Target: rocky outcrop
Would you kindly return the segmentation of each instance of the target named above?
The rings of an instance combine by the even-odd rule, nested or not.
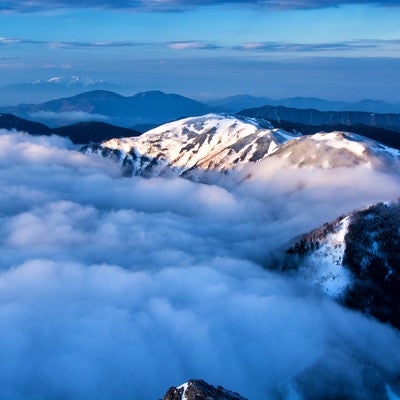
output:
[[[163,400],[247,400],[239,394],[225,389],[221,386],[215,387],[202,380],[190,380],[183,385],[176,387],[171,387],[164,396]]]

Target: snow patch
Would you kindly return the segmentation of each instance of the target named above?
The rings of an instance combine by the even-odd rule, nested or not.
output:
[[[189,386],[189,382],[185,382],[185,383],[177,387],[178,390],[183,389],[182,395],[181,396],[181,400],[185,400],[186,399],[185,396],[187,390]]]

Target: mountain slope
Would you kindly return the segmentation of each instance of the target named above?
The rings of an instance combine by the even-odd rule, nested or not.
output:
[[[344,132],[332,132],[328,133],[317,133],[313,135],[307,135],[299,137],[295,140],[285,143],[277,149],[271,157],[272,158],[283,160],[285,165],[298,168],[321,168],[325,169],[343,167],[353,167],[358,165],[362,165],[377,169],[386,168],[391,168],[399,162],[400,158],[400,151],[383,145],[378,142],[370,140],[355,134]]]
[[[23,119],[11,114],[0,114],[0,129],[14,130],[26,132],[35,135],[49,135],[53,132],[50,128],[43,124]]]
[[[330,124],[324,125],[307,125],[294,122],[270,120],[271,123],[274,127],[282,129],[286,131],[295,133],[300,132],[304,135],[310,135],[321,132],[330,132],[334,131],[351,132],[365,137],[379,142],[390,147],[400,150],[400,136],[399,132],[389,130],[371,126],[358,124],[356,125]]]
[[[124,128],[101,122],[92,121],[75,124],[52,129],[43,124],[23,119],[10,114],[0,114],[0,129],[22,131],[34,135],[49,135],[53,134],[64,137],[69,137],[73,143],[80,144],[86,144],[120,137],[133,136],[137,136],[141,134],[140,132],[130,129]]]
[[[347,126],[362,125],[372,126],[395,131],[400,133],[400,114],[384,114],[361,112],[353,112],[349,111],[343,112],[328,111],[324,112],[318,111],[314,109],[301,109],[282,107],[265,106],[258,108],[250,109],[241,111],[239,114],[249,117],[277,121],[283,121],[299,123],[306,125],[326,125],[339,124]]]
[[[239,168],[250,162],[256,162],[266,157],[274,151],[282,144],[296,136],[250,119],[240,119],[230,116],[209,114],[201,117],[189,118],[163,125],[136,138],[113,139],[96,146],[87,146],[84,151],[98,154],[117,156],[123,168],[125,175],[140,175],[145,176],[174,175],[187,177],[195,180],[202,179],[206,172],[227,172],[235,168]]]
[[[349,307],[360,310],[394,326],[400,329],[400,201],[395,201],[391,203],[380,203],[365,209],[356,211],[301,237],[294,246],[287,251],[297,261],[301,260],[300,274],[304,276],[307,280],[320,287],[328,294],[338,299]]]

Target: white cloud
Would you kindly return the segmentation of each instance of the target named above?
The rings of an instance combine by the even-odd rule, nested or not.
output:
[[[30,114],[30,118],[35,119],[54,121],[59,121],[57,122],[63,121],[69,123],[77,122],[81,121],[96,120],[105,121],[109,119],[109,117],[105,115],[93,113],[90,113],[82,111],[67,111],[61,112],[41,111],[37,111],[39,112],[34,112]]]
[[[9,399],[158,399],[170,385],[177,385],[190,378],[202,378],[240,392],[250,399],[285,398],[287,384],[319,397],[320,391],[331,394],[345,390],[349,398],[371,398],[371,383],[384,390],[384,384],[394,379],[400,368],[399,332],[356,313],[348,311],[295,280],[263,269],[260,264],[272,264],[283,242],[352,207],[399,192],[398,178],[369,172],[365,169],[326,171],[281,172],[279,180],[271,171],[277,166],[259,165],[253,173],[253,178],[232,189],[194,183],[181,179],[162,179],[122,178],[114,164],[100,158],[83,155],[67,140],[55,137],[37,137],[3,131],[0,135],[0,211],[0,322],[2,339],[0,343],[0,398]]]

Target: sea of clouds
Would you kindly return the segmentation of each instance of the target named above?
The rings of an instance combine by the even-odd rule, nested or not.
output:
[[[83,154],[68,140],[58,137],[31,136],[20,132],[0,131],[0,398],[9,400],[58,399],[69,400],[126,399],[157,400],[171,387],[195,377],[237,391],[251,400],[321,398],[383,399],[394,394],[400,371],[400,335],[398,331],[355,312],[345,309],[295,277],[279,273],[280,257],[293,238],[360,206],[399,197],[400,182],[398,176],[363,168],[322,170],[284,170],[274,161],[263,162],[251,168],[251,176],[239,184],[207,185],[178,178],[122,178],[118,165],[109,160]]]

